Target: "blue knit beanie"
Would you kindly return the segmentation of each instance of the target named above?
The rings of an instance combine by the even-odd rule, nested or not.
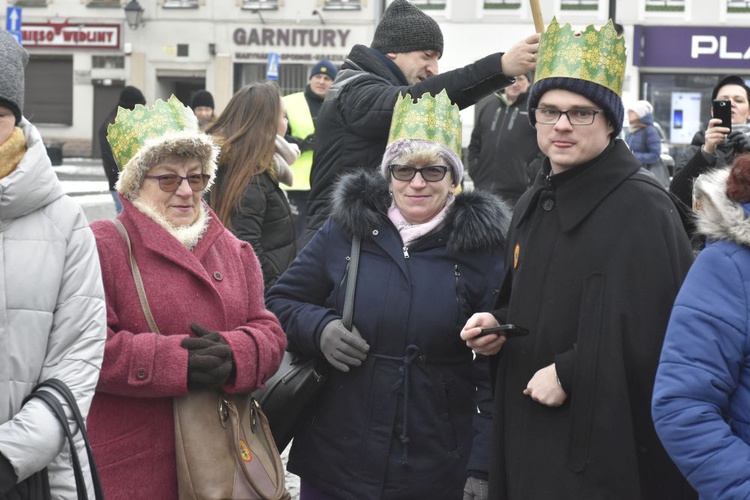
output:
[[[331,77],[331,79],[335,80],[337,73],[337,68],[331,61],[325,60],[321,60],[315,64],[310,73],[309,79],[318,74],[326,75]]]
[[[621,97],[611,90],[596,83],[581,79],[565,77],[550,77],[538,81],[533,84],[528,101],[529,119],[533,127],[537,123],[532,109],[536,108],[542,95],[550,90],[557,89],[566,90],[583,96],[590,100],[603,109],[607,118],[614,129],[612,137],[617,137],[622,129],[624,117],[624,108]]]

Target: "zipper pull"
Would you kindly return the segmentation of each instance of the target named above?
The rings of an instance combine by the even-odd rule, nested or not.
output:
[[[403,248],[403,253],[405,258],[408,259],[409,257],[408,249],[405,245]]]

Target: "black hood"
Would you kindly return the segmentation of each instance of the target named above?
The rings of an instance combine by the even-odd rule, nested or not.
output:
[[[487,250],[504,244],[512,213],[511,209],[497,197],[491,194],[478,191],[470,191],[459,194],[448,211],[442,224],[428,236],[444,240],[448,251],[453,254],[470,251]],[[387,222],[387,211],[391,203],[387,182],[381,175],[361,170],[341,176],[332,196],[332,218],[350,234],[358,234],[363,237]]]

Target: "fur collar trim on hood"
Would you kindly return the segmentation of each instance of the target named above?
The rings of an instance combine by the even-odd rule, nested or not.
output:
[[[727,179],[730,171],[730,167],[713,170],[698,177],[694,187],[695,197],[700,206],[696,210],[696,225],[699,232],[711,240],[728,240],[746,246],[750,246],[750,220],[745,206],[730,199],[726,194]]]
[[[445,239],[448,251],[452,254],[469,251],[486,250],[504,244],[512,213],[511,209],[496,196],[478,191],[468,191],[458,195],[446,214],[444,221],[432,234]],[[338,182],[332,196],[332,218],[350,234],[358,234],[363,237],[384,224],[390,224],[386,213],[391,203],[387,181],[380,175],[360,170],[342,176]]]

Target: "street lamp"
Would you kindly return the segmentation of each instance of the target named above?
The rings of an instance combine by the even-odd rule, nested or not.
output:
[[[144,10],[139,3],[138,0],[130,0],[124,8],[126,19],[127,24],[131,29],[135,30],[144,23],[142,22],[142,18]]]

